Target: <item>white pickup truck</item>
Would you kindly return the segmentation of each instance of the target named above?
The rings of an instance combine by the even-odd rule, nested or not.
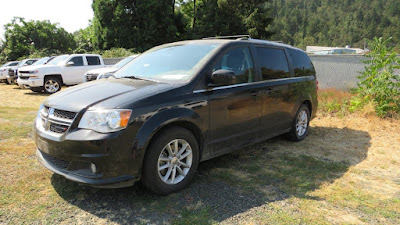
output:
[[[61,55],[56,57],[45,65],[33,66],[28,66],[18,71],[18,85],[23,88],[29,88],[35,92],[41,92],[42,90],[46,93],[52,94],[60,90],[62,85],[72,85],[82,83],[84,79],[84,74],[88,71],[93,69],[105,67],[102,57],[100,55],[88,54],[73,54],[71,55]]]

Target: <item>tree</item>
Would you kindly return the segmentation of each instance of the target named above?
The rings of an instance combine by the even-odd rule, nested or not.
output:
[[[4,49],[2,54],[6,55],[8,60],[15,60],[23,56],[27,56],[36,51],[57,52],[65,53],[70,52],[75,48],[75,42],[73,36],[62,28],[57,25],[59,24],[53,24],[46,20],[44,21],[25,21],[23,18],[15,17],[11,22],[5,25],[5,40],[3,44]]]
[[[157,45],[176,40],[177,36],[179,35],[177,27],[180,23],[175,16],[174,1],[146,0],[120,0],[116,1],[106,0],[94,0],[92,6],[94,13],[94,18],[93,23],[95,36],[94,41],[95,47],[99,49],[109,49],[113,47],[133,48],[138,51],[142,51]]]
[[[187,0],[188,1],[180,0],[179,3],[187,18],[192,18],[192,25],[187,27],[192,33],[192,37],[196,38],[212,36],[220,36],[242,34],[250,34],[252,37],[264,39],[268,38],[271,34],[268,28],[272,21],[270,14],[269,0],[249,0],[245,1],[239,0]]]

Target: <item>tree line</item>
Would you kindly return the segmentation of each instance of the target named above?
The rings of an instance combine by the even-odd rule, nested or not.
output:
[[[124,56],[133,52],[142,52],[154,46],[179,40],[196,39],[204,37],[244,34],[249,34],[254,38],[276,40],[302,48],[308,45],[339,46],[349,45],[355,47],[364,47],[367,39],[371,39],[376,36],[392,37],[394,45],[399,46],[400,36],[400,1],[395,0],[245,0],[98,0],[93,0],[92,7],[95,16],[88,27],[70,34],[57,24],[53,24],[48,21],[26,21],[22,18],[14,18],[9,24],[5,25],[5,39],[0,48],[0,61],[13,60],[28,56],[36,56],[66,53],[74,53],[93,52],[102,53],[107,50],[110,55]]]

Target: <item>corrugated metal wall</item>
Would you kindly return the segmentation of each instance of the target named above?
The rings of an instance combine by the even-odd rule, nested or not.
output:
[[[362,61],[366,59],[366,57],[359,55],[312,55],[310,57],[314,65],[317,74],[317,78],[319,82],[319,87],[323,89],[326,88],[334,88],[342,90],[348,90],[357,86],[358,78],[356,77],[360,75],[360,72],[364,71],[365,66]]]

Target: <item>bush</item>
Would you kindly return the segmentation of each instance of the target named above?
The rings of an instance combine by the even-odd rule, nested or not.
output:
[[[111,48],[110,50],[106,50],[102,53],[102,57],[105,58],[115,58],[126,57],[135,54],[131,49],[119,48]]]
[[[399,68],[400,58],[393,49],[387,46],[391,39],[383,40],[385,39],[375,37],[373,41],[369,43],[371,50],[366,56],[370,59],[363,61],[366,65],[365,70],[359,78],[358,87],[355,91],[356,95],[350,102],[350,110],[353,111],[360,109],[371,102],[378,116],[385,117],[391,117],[396,114],[400,114],[400,80],[399,75],[395,75],[394,70]]]

